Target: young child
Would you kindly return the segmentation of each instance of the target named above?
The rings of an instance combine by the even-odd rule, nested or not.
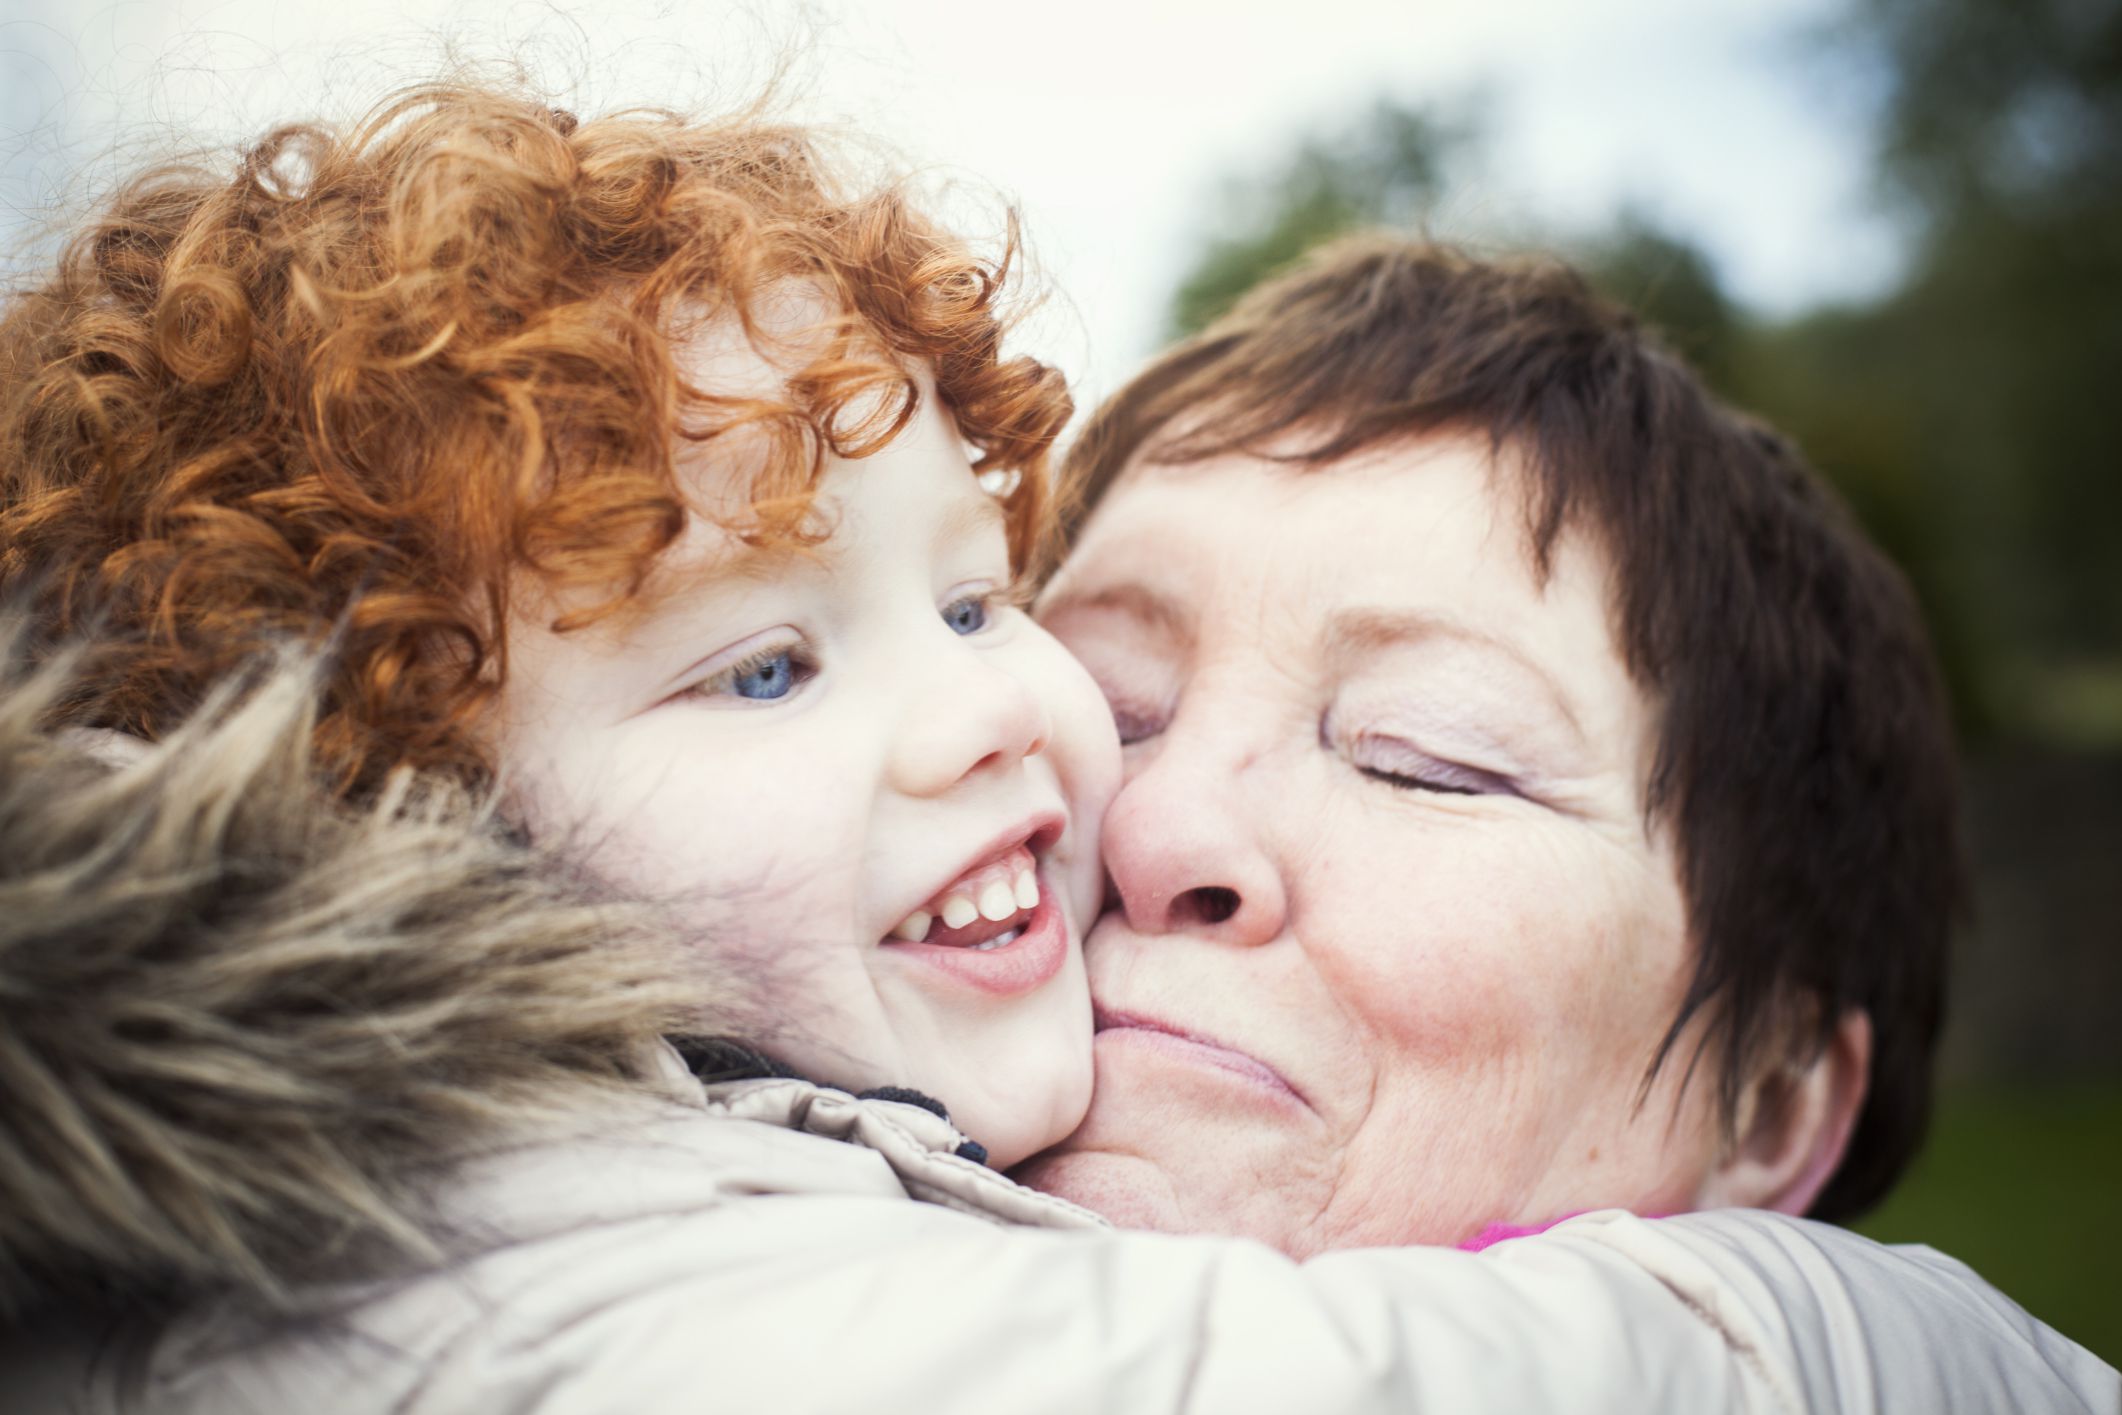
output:
[[[526,596],[507,624],[508,676],[491,706],[490,738],[515,804],[534,832],[576,838],[600,875],[655,896],[709,938],[749,940],[742,962],[766,998],[794,998],[770,1047],[776,1061],[849,1090],[908,1086],[940,1100],[1001,1168],[1067,1135],[1089,1103],[1091,1020],[1079,942],[1098,905],[1097,823],[1118,779],[1117,741],[1103,700],[1081,667],[1015,604],[1004,504],[975,478],[951,415],[921,372],[897,433],[858,460],[827,450],[811,506],[821,537],[801,549],[753,544],[709,510],[692,511],[630,612],[581,627],[569,622],[587,596]],[[761,336],[818,329],[825,315],[807,291],[750,333],[729,317],[688,335],[677,351],[684,378],[719,395],[774,398],[801,373],[802,346],[779,367],[752,347]],[[750,454],[768,451],[741,434],[682,449],[677,474],[727,520],[745,514]]]
[[[54,643],[93,627],[100,647],[75,719],[151,741],[195,708],[219,680],[282,641],[330,646],[316,746],[346,796],[361,799],[400,766],[500,785],[508,814],[603,878],[652,897],[771,1013],[765,1045],[778,1065],[851,1090],[893,1085],[933,1096],[1003,1167],[1068,1133],[1088,1103],[1090,1018],[1079,943],[1099,897],[1096,827],[1119,770],[1109,715],[1088,676],[1017,606],[1017,570],[1047,527],[1047,451],[1070,406],[1052,370],[999,353],[1010,251],[991,264],[929,221],[891,180],[846,191],[807,133],[749,116],[712,126],[649,113],[578,122],[507,92],[457,86],[410,93],[347,130],[289,127],[247,153],[233,177],[178,167],[137,179],[70,248],[56,279],[13,300],[0,341],[0,573]]]

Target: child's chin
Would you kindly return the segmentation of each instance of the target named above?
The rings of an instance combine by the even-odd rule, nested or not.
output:
[[[1002,1171],[1062,1141],[1077,1128],[1088,1109],[1092,1088],[1092,1073],[1087,1045],[1079,1058],[1065,1042],[1056,1052],[1022,1059],[1021,1065],[999,1067],[983,1079],[984,1091],[976,1105],[961,1110],[953,1106],[953,1118],[959,1129],[986,1148],[988,1165]]]

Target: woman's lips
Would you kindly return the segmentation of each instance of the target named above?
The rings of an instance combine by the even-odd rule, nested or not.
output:
[[[1101,1039],[1110,1039],[1119,1044],[1144,1048],[1181,1062],[1222,1072],[1301,1104],[1307,1104],[1299,1091],[1279,1072],[1257,1058],[1200,1033],[1155,1019],[1094,1006],[1094,1029]]]

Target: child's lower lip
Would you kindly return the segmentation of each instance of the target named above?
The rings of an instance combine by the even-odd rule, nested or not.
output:
[[[1005,946],[986,950],[894,940],[884,942],[885,949],[932,968],[978,990],[1001,996],[1023,994],[1041,986],[1059,972],[1069,953],[1066,922],[1043,871],[1039,874],[1040,902],[1028,916],[1018,939]]]

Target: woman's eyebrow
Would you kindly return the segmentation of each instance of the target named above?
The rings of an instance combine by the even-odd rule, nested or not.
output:
[[[1404,644],[1441,640],[1452,641],[1505,656],[1537,681],[1555,709],[1581,741],[1586,733],[1566,693],[1545,666],[1512,640],[1449,613],[1432,610],[1357,608],[1339,612],[1330,619],[1326,640],[1329,651],[1347,654],[1373,652]]]
[[[1190,644],[1194,637],[1191,617],[1181,610],[1174,601],[1139,583],[1127,582],[1080,591],[1071,591],[1039,606],[1039,617],[1045,620],[1064,613],[1087,611],[1118,612],[1140,621],[1179,643]]]

